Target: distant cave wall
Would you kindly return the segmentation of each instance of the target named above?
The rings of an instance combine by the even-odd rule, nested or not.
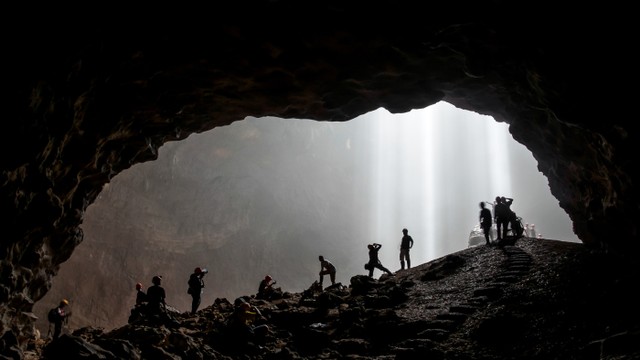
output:
[[[7,67],[5,127],[2,156],[1,201],[4,229],[1,251],[0,319],[3,348],[11,347],[13,334],[20,340],[32,335],[31,306],[47,292],[60,264],[69,258],[82,239],[80,227],[84,212],[112,177],[136,163],[154,160],[161,145],[250,116],[271,116],[341,122],[381,107],[396,113],[426,107],[441,100],[509,123],[513,137],[532,151],[548,181],[552,193],[571,217],[577,236],[587,245],[623,253],[636,247],[640,200],[633,187],[638,160],[633,157],[639,144],[629,116],[619,109],[612,114],[608,106],[623,97],[618,91],[632,66],[613,52],[628,39],[614,27],[594,30],[590,21],[566,26],[562,17],[541,21],[502,17],[505,4],[493,1],[493,8],[468,7],[470,16],[459,22],[448,21],[444,7],[427,16],[422,9],[346,8],[335,5],[316,9],[314,17],[286,17],[282,7],[286,4],[289,11],[299,10],[293,2],[277,1],[255,10],[257,15],[233,25],[193,18],[193,25],[118,23],[118,27],[42,27],[41,37],[28,42],[9,38],[6,48],[11,55]],[[406,16],[401,25],[385,25],[389,16]],[[611,33],[594,53],[593,38],[603,39],[603,30]]]

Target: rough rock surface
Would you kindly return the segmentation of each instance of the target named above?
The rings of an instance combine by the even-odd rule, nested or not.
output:
[[[634,187],[638,174],[638,135],[631,110],[633,102],[626,89],[635,83],[635,58],[627,53],[636,41],[635,21],[624,19],[635,12],[622,6],[568,8],[566,13],[551,2],[469,2],[433,5],[427,11],[416,2],[381,2],[364,7],[355,3],[327,2],[264,1],[249,4],[239,2],[210,9],[121,9],[85,14],[79,9],[14,9],[12,22],[3,24],[6,75],[3,84],[6,104],[0,182],[4,237],[0,249],[0,349],[6,349],[14,338],[20,344],[33,335],[33,304],[47,292],[60,264],[70,257],[83,236],[79,227],[86,209],[112,177],[133,164],[154,159],[160,145],[250,116],[272,116],[342,122],[382,106],[392,112],[404,112],[443,101],[508,122],[514,138],[531,150],[554,195],[572,219],[577,236],[590,248],[634,256],[638,248],[639,196]],[[16,24],[28,24],[30,37],[16,36]],[[392,27],[387,20],[398,20]]]
[[[313,287],[302,293],[286,293],[272,300],[259,300],[248,296],[244,297],[261,312],[270,330],[264,342],[253,339],[241,342],[226,325],[233,311],[233,300],[218,299],[195,315],[172,313],[174,320],[150,321],[140,318],[107,333],[98,328],[81,328],[53,342],[45,339],[30,343],[27,359],[80,359],[82,354],[100,354],[102,359],[247,359],[415,359],[419,358],[442,359],[630,359],[640,357],[640,313],[633,295],[640,270],[614,257],[594,255],[582,244],[521,237],[518,241],[500,246],[479,246],[463,250],[407,270],[398,271],[394,276],[382,275],[378,281],[361,275],[354,276],[348,286],[339,285],[318,291]],[[607,264],[603,269],[596,264]]]

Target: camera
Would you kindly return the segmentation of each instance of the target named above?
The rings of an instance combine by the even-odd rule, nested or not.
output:
[[[203,270],[202,268],[202,273],[205,274],[209,273],[208,272],[208,269],[204,268]]]

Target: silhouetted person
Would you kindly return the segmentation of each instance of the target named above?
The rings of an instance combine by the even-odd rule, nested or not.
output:
[[[195,314],[197,311],[201,303],[201,296],[203,289],[205,285],[203,279],[204,275],[208,272],[205,268],[204,270],[199,267],[195,267],[194,272],[190,276],[188,282],[188,292],[192,298],[192,303],[191,314]]]
[[[257,308],[251,305],[248,302],[244,301],[239,301],[233,313],[228,320],[228,325],[235,339],[243,342],[252,341],[258,344],[263,344],[269,331],[269,327],[266,323],[266,319]]]
[[[130,314],[128,321],[129,323],[133,323],[142,317],[148,303],[147,294],[143,291],[143,287],[141,283],[136,283],[135,287],[136,289],[136,302],[133,308],[131,309]]]
[[[479,205],[481,209],[479,215],[479,219],[480,225],[483,230],[486,241],[486,245],[491,245],[490,236],[490,232],[492,224],[492,215],[490,210],[486,207],[485,202],[480,202]]]
[[[496,223],[497,227],[497,240],[506,239],[506,235],[508,230],[509,218],[509,209],[506,204],[502,202],[502,198],[498,196],[496,199],[496,203],[494,207],[494,219]]]
[[[515,212],[511,209],[511,206],[513,202],[513,199],[502,196],[501,198],[501,202],[505,205],[508,218],[509,222],[515,221],[516,220],[516,216]]]
[[[410,254],[410,250],[415,242],[409,234],[408,236],[408,230],[405,228],[402,230],[403,236],[401,240],[400,251],[400,258],[401,270],[404,270],[405,266],[405,261],[406,259],[407,269],[411,268]]]
[[[165,301],[166,297],[165,289],[161,285],[162,276],[154,276],[152,279],[153,286],[149,287],[147,291],[147,295],[148,307],[151,312],[155,312],[157,313],[165,309],[166,305]]]
[[[143,304],[147,302],[147,297],[146,293],[142,290],[142,286],[143,287],[141,283],[137,283],[136,286],[136,293],[137,291],[136,298],[136,306],[142,305]]]
[[[274,292],[274,288],[272,286],[276,284],[276,280],[275,282],[270,275],[266,275],[259,285],[258,292],[256,296],[257,299],[262,299],[269,300],[271,299]]]
[[[368,245],[369,253],[369,261],[368,263],[369,277],[373,277],[374,269],[378,269],[385,272],[390,275],[393,275],[393,273],[383,266],[380,261],[378,255],[379,249],[383,246],[380,244],[374,243]]]
[[[60,301],[57,307],[50,310],[48,314],[48,319],[54,326],[53,340],[58,339],[62,332],[62,328],[63,324],[68,318],[72,313],[66,310],[66,309],[69,304],[68,300],[64,299]]]
[[[319,260],[321,265],[321,268],[319,274],[319,284],[322,288],[324,274],[325,275],[329,274],[332,285],[335,285],[336,269],[334,265],[329,261],[324,258],[323,256],[319,256]]]

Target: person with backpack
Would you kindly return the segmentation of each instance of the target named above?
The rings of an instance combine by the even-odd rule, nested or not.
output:
[[[63,322],[67,321],[68,318],[72,313],[66,309],[69,304],[69,300],[63,298],[57,307],[50,309],[48,316],[48,321],[55,326],[54,327],[53,340],[57,339],[61,335],[62,331]]]
[[[197,311],[201,303],[201,295],[203,291],[204,285],[203,277],[208,271],[199,267],[195,267],[194,271],[190,276],[188,282],[188,292],[192,297],[192,303],[191,314],[195,314]]]

